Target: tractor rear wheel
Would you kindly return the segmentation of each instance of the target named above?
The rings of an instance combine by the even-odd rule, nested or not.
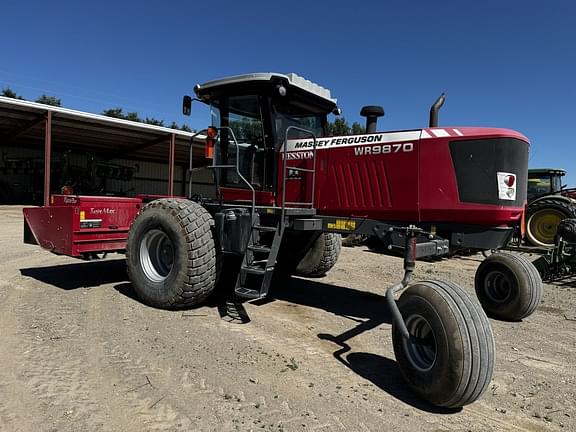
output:
[[[572,218],[576,218],[576,206],[570,202],[562,198],[554,197],[549,197],[536,201],[528,206],[527,210],[526,231],[526,238],[532,245],[544,247],[553,247],[558,226],[563,219]]]
[[[423,281],[409,287],[399,298],[398,305],[411,337],[406,341],[394,322],[392,331],[394,352],[401,372],[411,389],[422,398],[437,406],[453,408],[460,407],[473,402],[485,391],[490,382],[493,373],[495,352],[493,336],[489,321],[478,303],[456,284],[443,281]]]
[[[312,244],[307,252],[297,265],[294,272],[295,275],[307,277],[320,277],[325,275],[337,262],[341,249],[341,238],[340,234],[330,233],[322,233]]]
[[[523,256],[506,253],[498,253],[489,256],[481,263],[476,272],[475,279],[475,289],[479,300],[486,313],[496,318],[511,321],[518,321],[532,314],[541,302],[543,291],[542,280],[537,268],[527,259]]]
[[[193,306],[206,299],[214,289],[216,281],[216,249],[212,232],[213,220],[210,214],[198,203],[182,199],[160,199],[151,202],[144,207],[134,221],[129,232],[126,252],[128,275],[136,292],[142,301],[150,306],[167,309],[174,309]]]
[[[566,242],[574,244],[576,243],[576,219],[564,219],[559,225],[557,230],[557,234],[565,240]]]

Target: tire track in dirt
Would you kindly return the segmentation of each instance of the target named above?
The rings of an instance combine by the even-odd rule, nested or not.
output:
[[[23,384],[21,372],[12,359],[16,358],[21,363],[21,338],[19,333],[17,320],[12,314],[9,300],[11,292],[4,292],[0,301],[0,313],[2,317],[2,325],[0,329],[0,362],[3,366],[0,370],[0,431],[8,431],[12,432],[38,430],[40,420],[38,415],[30,416],[30,412],[41,413],[43,408]]]
[[[0,383],[0,431],[18,431],[17,421],[16,416],[13,412],[11,408],[7,403],[9,398],[8,386]]]
[[[340,419],[322,419],[313,411],[302,407],[294,408],[282,397],[267,397],[242,386],[240,383],[224,385],[195,371],[185,371],[180,376],[171,369],[162,370],[146,367],[140,359],[132,357],[125,348],[104,343],[103,348],[108,354],[111,363],[115,363],[120,371],[126,378],[122,380],[125,384],[131,380],[132,390],[126,390],[131,394],[130,401],[137,410],[146,417],[145,424],[151,430],[166,430],[164,426],[171,425],[172,430],[198,430],[231,431],[244,427],[252,421],[253,427],[264,428],[264,430],[286,430],[347,430]],[[197,400],[201,400],[200,405],[210,409],[208,416],[199,415],[200,411],[191,409],[181,403],[181,400]],[[218,374],[224,376],[234,376],[235,371],[233,367],[226,368],[219,365]],[[154,399],[158,402],[154,405]]]
[[[99,310],[99,302],[89,302],[74,304],[66,304],[67,298],[60,297],[61,292],[55,291],[55,296],[39,306],[20,301],[15,313],[19,318],[19,333],[21,340],[21,363],[19,368],[28,387],[36,399],[63,414],[57,421],[61,427],[86,425],[86,430],[95,429],[107,431],[122,430],[133,430],[135,424],[137,430],[173,430],[178,418],[163,406],[154,411],[145,408],[152,406],[155,400],[136,398],[137,392],[117,400],[118,395],[113,393],[113,387],[110,382],[119,382],[127,387],[135,382],[122,383],[117,378],[116,368],[123,360],[120,352],[113,352],[107,356],[93,347],[102,337],[99,327],[102,319],[106,319]],[[190,430],[184,421],[181,430]]]
[[[17,314],[20,318],[21,354],[21,362],[20,369],[28,387],[37,399],[59,410],[67,420],[76,424],[103,424],[105,417],[99,405],[99,401],[93,398],[93,390],[97,384],[91,381],[90,370],[86,368],[88,359],[81,355],[75,355],[86,351],[85,337],[79,324],[73,322],[80,317],[81,312],[63,304],[56,302],[40,306],[35,306],[23,303],[17,309]],[[53,320],[58,320],[57,325]]]
[[[123,399],[130,408],[131,415],[137,415],[138,424],[144,427],[144,430],[157,431],[185,431],[194,430],[194,421],[173,407],[170,402],[169,393],[161,384],[161,375],[165,372],[161,369],[151,367],[141,358],[134,358],[126,348],[103,341],[99,347],[107,364],[113,369],[113,378],[116,382]]]

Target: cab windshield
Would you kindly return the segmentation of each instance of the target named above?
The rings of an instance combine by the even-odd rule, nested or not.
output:
[[[561,183],[561,177],[556,175],[543,174],[539,176],[530,175],[528,181],[528,198],[560,191],[562,186]]]
[[[286,130],[291,126],[295,126],[307,130],[314,134],[316,138],[324,136],[325,119],[326,115],[321,113],[313,113],[309,107],[301,106],[295,102],[286,103],[282,100],[277,100],[273,105],[273,116],[274,128],[277,135],[276,144],[281,145],[285,138]],[[291,130],[287,139],[295,139],[310,138],[311,136],[301,131]]]

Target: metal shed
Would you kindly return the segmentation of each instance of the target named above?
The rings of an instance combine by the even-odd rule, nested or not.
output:
[[[16,153],[24,151],[34,151],[37,158],[38,171],[42,170],[43,180],[43,204],[48,205],[50,193],[60,192],[57,185],[52,184],[51,173],[55,155],[66,151],[83,152],[97,155],[99,161],[140,161],[148,164],[148,171],[167,171],[155,180],[164,182],[166,187],[162,193],[170,195],[180,195],[186,192],[186,177],[193,133],[137,122],[10,98],[0,97],[0,149],[2,153],[1,167],[11,161],[13,166],[16,158],[11,159],[5,155],[9,149]],[[194,137],[193,153],[195,161],[204,164],[204,137]],[[4,169],[0,174],[6,182],[10,175],[14,176],[14,170]],[[175,191],[175,182],[182,186]]]

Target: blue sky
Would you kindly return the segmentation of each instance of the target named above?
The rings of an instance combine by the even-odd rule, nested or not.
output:
[[[295,72],[332,90],[348,121],[364,121],[358,114],[362,105],[383,104],[387,114],[378,126],[380,130],[408,129],[426,126],[430,103],[444,90],[449,97],[440,115],[440,125],[509,127],[526,134],[532,142],[530,165],[562,167],[569,171],[568,182],[576,187],[576,140],[573,126],[576,116],[576,4],[571,1],[380,1],[286,2],[246,1],[242,2],[114,1],[83,2],[77,1],[30,2],[3,0],[0,9],[0,87],[10,87],[30,100],[45,92],[61,98],[64,106],[94,112],[117,106],[149,116],[201,128],[209,122],[207,110],[197,104],[190,119],[180,114],[181,97],[197,83],[224,76],[257,71]]]

